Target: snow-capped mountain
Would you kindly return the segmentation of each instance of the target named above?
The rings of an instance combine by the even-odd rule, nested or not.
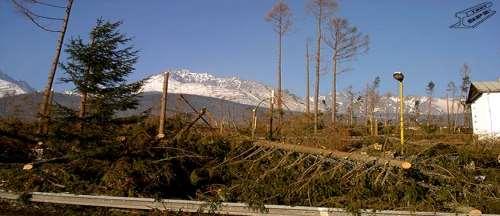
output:
[[[253,106],[270,97],[273,87],[264,84],[257,81],[247,80],[243,80],[236,77],[219,77],[206,73],[198,73],[185,69],[171,70],[168,89],[169,93],[175,93],[196,95],[216,98]],[[418,107],[419,113],[427,113],[429,108],[428,103],[428,97],[424,96],[405,96],[405,113],[414,113]],[[378,113],[389,113],[394,112],[399,106],[399,100],[397,96],[389,96],[380,95],[375,111]],[[284,102],[286,110],[297,111],[305,111],[305,100],[285,90],[284,93]],[[163,73],[147,77],[143,87],[143,92],[161,92],[163,84]],[[435,97],[432,102],[431,111],[432,114],[442,114],[446,113],[446,99]],[[337,93],[338,113],[345,113],[349,104],[349,98],[345,92],[340,91]],[[319,97],[319,108],[321,111],[330,110],[331,102],[331,95],[325,96],[324,95]],[[359,112],[363,113],[364,101],[361,96],[361,101],[357,104]],[[310,101],[310,107],[313,111],[313,99],[311,96]],[[457,101],[454,106],[457,107],[458,103]],[[451,107],[451,100],[448,105]]]
[[[170,77],[168,85],[168,93],[177,93],[197,95],[211,97],[248,105],[257,105],[261,102],[269,98],[271,94],[272,87],[256,81],[248,80],[243,80],[236,77],[217,77],[207,73],[197,73],[185,69],[175,70],[170,71]],[[302,99],[285,90],[283,97],[285,110],[298,111],[305,111],[305,104]],[[147,78],[144,84],[143,89],[144,92],[161,92],[163,84],[163,73],[161,73]]]
[[[30,85],[24,81],[15,80],[6,74],[1,71],[0,72],[0,97],[3,97],[9,95],[14,95],[30,93],[34,91],[33,87],[28,86]]]
[[[415,96],[409,95],[404,97],[404,109],[405,113],[410,113],[414,114],[417,112],[421,114],[427,113],[429,109],[429,97],[425,96]],[[377,100],[375,108],[375,112],[380,114],[389,113],[396,113],[399,108],[399,97],[392,95],[380,95]],[[446,114],[447,110],[446,98],[433,97],[432,102],[430,108],[431,114],[436,115]],[[338,113],[346,113],[349,105],[349,96],[345,92],[341,92],[337,94]],[[360,113],[364,113],[366,108],[364,95],[357,94],[354,99],[354,103],[355,109]],[[452,108],[452,103],[455,103],[453,106],[456,112],[458,106],[461,106],[457,100],[452,102],[451,99],[447,102],[450,109]],[[329,96],[325,97],[326,104],[329,108],[331,105],[331,95],[327,95]],[[461,113],[461,110],[457,111]]]

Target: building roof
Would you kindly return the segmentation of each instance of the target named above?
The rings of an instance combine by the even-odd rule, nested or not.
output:
[[[470,86],[468,96],[466,102],[468,103],[472,103],[482,95],[482,93],[500,92],[500,78],[499,80],[493,81],[473,81]]]

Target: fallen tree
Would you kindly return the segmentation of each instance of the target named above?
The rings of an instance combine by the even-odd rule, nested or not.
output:
[[[325,156],[329,157],[333,157],[341,159],[352,160],[365,163],[374,163],[380,165],[388,165],[404,169],[409,169],[413,166],[410,162],[406,161],[392,159],[388,158],[365,155],[355,152],[349,153],[335,150],[323,149],[306,146],[297,145],[281,143],[274,142],[263,140],[255,141],[255,145],[267,148],[272,148],[281,149],[287,151],[302,153],[316,154]]]

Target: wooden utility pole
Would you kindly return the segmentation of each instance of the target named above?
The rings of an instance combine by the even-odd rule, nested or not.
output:
[[[310,70],[310,63],[309,65],[310,60],[309,53],[309,40],[307,40],[306,43],[306,99],[306,113],[309,117],[310,111],[310,73],[309,68]]]
[[[40,106],[39,115],[39,121],[38,134],[43,134],[47,133],[48,127],[48,112],[50,97],[51,92],[55,75],[59,61],[59,59],[67,27],[68,22],[72,7],[73,0],[68,0],[68,1],[61,31],[59,33],[59,37],[57,42],[56,51],[52,61],[51,67],[48,74],[48,79],[44,91],[42,102]]]
[[[165,137],[164,131],[165,123],[166,112],[167,102],[168,86],[168,82],[170,74],[169,72],[165,72],[164,74],[163,89],[161,100],[160,117],[159,127],[158,132],[157,138],[161,139]]]

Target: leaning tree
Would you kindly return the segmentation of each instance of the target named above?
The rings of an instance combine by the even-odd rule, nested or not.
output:
[[[59,63],[59,59],[66,31],[74,0],[67,0],[67,5],[64,6],[53,4],[38,0],[11,0],[12,3],[18,11],[31,21],[34,25],[43,30],[49,32],[59,33],[54,56],[49,71],[47,81],[44,91],[42,101],[40,105],[38,134],[44,134],[47,132],[48,124],[47,120],[49,113],[50,99],[57,67]],[[65,11],[64,17],[62,18],[56,16],[44,14],[40,14],[36,12],[40,7],[60,9]],[[50,29],[52,28],[48,27],[46,21],[51,22],[58,21],[62,22],[60,30]]]

